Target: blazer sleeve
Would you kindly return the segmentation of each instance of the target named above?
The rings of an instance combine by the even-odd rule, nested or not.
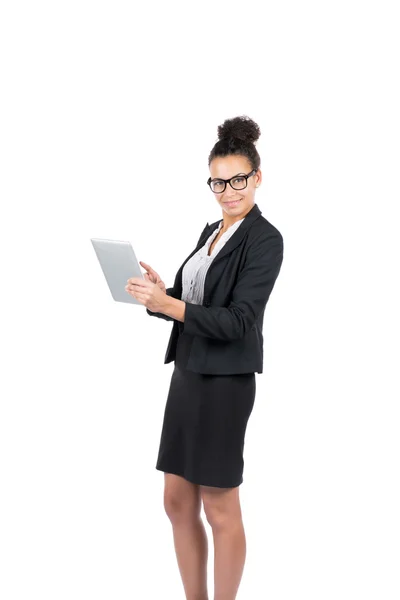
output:
[[[146,311],[148,315],[153,316],[157,316],[155,317],[161,318],[167,321],[174,321],[175,319],[160,312],[153,312],[146,308]],[[197,246],[200,242],[207,229],[209,226],[208,221],[200,236],[198,241],[196,245]],[[172,291],[173,287],[169,288],[166,288],[166,294],[172,297],[173,297]]]
[[[205,306],[198,304],[186,303],[183,331],[188,334],[226,341],[242,338],[249,332],[264,309],[279,274],[283,258],[283,238],[279,232],[273,236],[261,236],[252,243],[248,250],[246,259],[234,286],[230,303],[227,307]]]

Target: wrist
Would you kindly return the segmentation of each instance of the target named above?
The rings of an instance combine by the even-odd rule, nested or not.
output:
[[[166,294],[165,293],[165,298],[163,299],[162,308],[162,312],[164,312],[166,313],[172,309],[173,309],[177,301],[176,300],[176,299]]]
[[[184,321],[186,303],[184,301],[168,296],[163,305],[161,312],[174,319],[180,321]]]

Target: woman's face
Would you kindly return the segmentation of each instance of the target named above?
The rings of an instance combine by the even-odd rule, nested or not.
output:
[[[214,193],[215,198],[227,215],[240,219],[248,213],[254,205],[255,201],[255,190],[260,185],[262,177],[259,169],[255,174],[247,179],[247,187],[239,190],[233,189],[228,182],[224,191],[220,193]],[[229,179],[236,176],[246,175],[252,171],[252,167],[247,158],[239,155],[231,155],[224,157],[217,157],[212,160],[210,164],[210,174],[211,180],[220,179]],[[233,181],[234,186],[236,181]]]

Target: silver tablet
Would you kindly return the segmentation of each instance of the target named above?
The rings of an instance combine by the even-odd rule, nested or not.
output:
[[[120,302],[143,305],[124,289],[129,278],[136,277],[144,279],[144,277],[130,242],[95,238],[91,238],[92,244],[114,300]]]

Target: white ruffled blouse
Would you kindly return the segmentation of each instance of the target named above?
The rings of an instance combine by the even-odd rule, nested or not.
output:
[[[232,225],[224,232],[213,249],[211,256],[208,256],[208,251],[210,246],[220,230],[223,224],[223,219],[217,228],[209,237],[204,244],[189,260],[185,265],[182,272],[182,291],[181,300],[194,304],[202,304],[204,292],[204,283],[206,274],[213,260],[218,253],[244,220],[244,218]]]

